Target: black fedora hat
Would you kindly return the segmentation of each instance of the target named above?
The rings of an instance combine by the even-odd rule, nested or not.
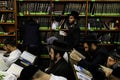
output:
[[[70,16],[74,16],[75,19],[79,19],[79,13],[76,11],[71,11],[71,13],[67,15]]]
[[[48,46],[56,50],[61,51],[70,51],[72,49],[67,42],[66,42],[62,40],[55,40],[54,39],[53,44],[49,45]]]
[[[119,55],[116,49],[112,50],[114,51],[111,51],[109,56],[113,58],[114,60],[119,61],[120,61],[120,53]]]

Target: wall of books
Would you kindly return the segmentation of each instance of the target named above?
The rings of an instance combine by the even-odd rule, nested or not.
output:
[[[3,46],[3,42],[6,37],[14,37],[15,38],[16,27],[15,26],[15,11],[14,0],[1,0],[0,3],[0,46]]]
[[[88,31],[93,33],[94,32],[98,38],[99,42],[100,40],[102,44],[118,44],[119,46],[120,42],[120,38],[119,34],[120,34],[119,32],[120,28],[120,18],[119,20],[120,14],[120,1],[118,0],[97,0],[93,1],[88,1]]]
[[[23,32],[22,30],[25,22],[30,18],[36,21],[39,25],[39,29],[42,41],[46,41],[46,37],[47,38],[51,35],[49,34],[57,36],[59,32],[59,28],[64,20],[65,20],[68,14],[73,10],[79,12],[79,19],[81,34],[82,37],[87,34],[92,33],[94,33],[97,37],[100,42],[101,40],[101,44],[108,44],[106,45],[113,44],[120,44],[120,18],[119,20],[120,14],[120,1],[118,0],[1,0],[0,3],[0,35],[1,39],[5,37],[15,37],[18,41],[22,42],[23,38]],[[57,22],[57,27],[54,27],[54,24],[53,24],[56,20]]]

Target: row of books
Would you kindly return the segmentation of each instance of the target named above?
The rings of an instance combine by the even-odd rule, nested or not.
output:
[[[80,15],[85,15],[86,11],[86,3],[68,3],[65,5],[64,12],[65,13],[70,13],[71,11],[75,11],[79,12]]]
[[[0,13],[0,22],[8,22],[13,23],[14,21],[14,13]]]
[[[112,34],[112,40],[114,44],[120,44],[120,32],[116,32]]]
[[[100,33],[94,32],[96,33],[91,33],[96,36],[97,40],[101,43],[98,44],[120,44],[120,32],[110,33]]]
[[[14,4],[14,0],[7,0],[5,1],[0,1],[0,10],[13,10],[14,9],[14,5],[12,4]]]
[[[25,14],[48,14],[49,13],[50,5],[49,3],[44,3],[34,2],[31,2],[27,3],[19,3],[18,9],[19,7],[19,12],[21,12]]]
[[[68,3],[61,3],[63,4],[59,3],[54,3],[53,6],[54,4],[53,8],[52,12],[53,10],[53,14],[60,14],[58,15],[64,14],[68,14],[72,11],[76,11],[80,13],[80,14],[84,14],[85,16],[86,7],[86,3],[75,3],[72,2]]]
[[[113,19],[106,20],[103,18],[89,18],[88,21],[88,29],[91,30],[115,30],[119,29],[120,25],[119,20],[117,24]],[[117,20],[117,19],[116,18],[116,20]]]
[[[120,23],[116,23],[116,20],[118,19],[114,19],[114,20],[111,18],[107,19],[109,18],[105,19],[107,18],[88,18],[88,30],[116,30],[120,28]],[[51,21],[54,22],[51,24],[50,18],[48,17],[33,17],[36,22],[40,25],[40,30],[46,30],[50,29],[50,26],[51,28],[53,23],[55,22]],[[86,22],[84,18],[80,18],[80,20],[78,20],[78,23],[81,30],[85,30]],[[24,17],[20,19],[19,18],[19,22],[23,22],[24,24],[26,16],[24,19]],[[57,21],[58,24],[60,24],[60,20],[59,22]],[[56,26],[56,27],[60,27],[58,26],[60,25]],[[21,24],[23,23],[18,23]],[[118,22],[120,22],[119,20]],[[58,20],[58,17],[57,18]]]
[[[95,32],[91,34],[97,35],[96,36],[97,40],[101,43],[98,44],[116,44],[120,45],[120,32],[108,33],[99,33]]]
[[[119,16],[120,12],[120,3],[89,3],[88,6],[89,10],[88,8],[88,13],[90,13],[92,15],[108,15],[106,14],[110,15],[114,15],[118,14]]]
[[[36,18],[36,22],[41,26],[39,27],[50,27],[50,19],[48,18],[42,17],[38,17],[40,18]]]
[[[46,17],[33,17],[32,19],[36,21],[36,23],[38,23],[40,27],[38,28],[41,30],[48,30],[50,26],[50,18]],[[21,17],[20,19],[19,17],[18,23],[18,27],[22,27],[28,19],[30,17]]]
[[[120,32],[112,33],[99,33],[95,32],[97,33],[92,33],[96,35],[98,40],[100,43],[98,44],[116,44],[120,45]],[[42,32],[41,35],[41,40],[46,42],[46,40],[50,35],[51,33],[49,32]],[[52,32],[52,35],[53,35],[59,38],[59,39],[63,39],[64,41],[64,37],[60,36],[59,33],[60,32]],[[82,41],[85,35],[85,33],[81,32],[80,35],[81,36],[80,40]]]
[[[51,10],[52,12],[52,14],[60,14],[58,15],[64,14],[68,14],[72,11],[74,10],[75,11],[79,12],[80,15],[85,15],[86,13],[86,3],[76,3],[72,2],[68,3],[61,3],[63,4],[59,3],[52,3],[52,5],[51,7],[50,3],[45,3],[35,2],[31,2],[27,3],[26,2],[22,3],[19,3],[19,12],[23,12],[25,14],[49,14]],[[120,5],[119,5],[120,3],[89,3],[88,6],[88,13],[92,15],[106,15],[106,14],[110,15],[114,15],[118,14],[118,15],[120,14],[120,10],[118,9],[120,9]]]
[[[25,2],[23,3],[19,3],[19,12],[21,12],[25,14],[49,14],[51,10],[52,12],[52,14],[59,14],[59,15],[63,14],[67,14],[74,10],[75,11],[81,12],[80,13],[80,14],[84,14],[85,16],[86,7],[86,3],[65,3],[67,4],[63,3],[62,4],[60,3],[53,3],[51,7],[49,3],[43,3],[35,2],[31,2],[27,3]]]

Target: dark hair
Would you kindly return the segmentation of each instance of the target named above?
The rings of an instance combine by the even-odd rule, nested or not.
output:
[[[15,39],[11,38],[7,38],[6,40],[5,38],[4,44],[7,45],[8,44],[14,47],[15,45],[16,47],[16,43]]]
[[[114,60],[119,61],[120,59],[120,54],[117,53],[116,49],[112,51],[111,51],[109,56],[113,58]]]

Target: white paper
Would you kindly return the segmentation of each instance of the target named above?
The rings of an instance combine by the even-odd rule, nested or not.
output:
[[[9,68],[8,67],[6,63],[0,55],[0,71],[5,71]]]
[[[83,80],[91,80],[92,78],[85,74],[81,72],[76,72],[78,79]]]
[[[34,63],[34,61],[36,58],[36,56],[26,51],[24,51],[21,55],[20,57],[23,59],[24,59],[30,62],[30,63]]]
[[[13,63],[7,71],[7,73],[15,75],[18,77],[19,77],[21,72],[23,68],[23,67],[20,66],[14,63]]]

